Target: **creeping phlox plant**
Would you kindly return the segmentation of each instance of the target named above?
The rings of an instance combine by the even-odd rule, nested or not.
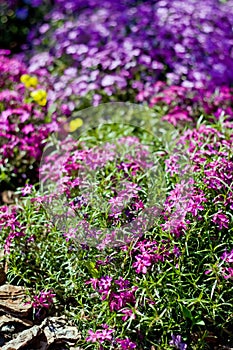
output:
[[[68,137],[59,145],[58,150],[45,158],[41,167],[42,181],[48,189],[54,184],[51,195],[54,199],[52,203],[54,212],[58,210],[60,197],[65,195],[65,199],[61,200],[61,216],[54,214],[54,219],[58,219],[63,226],[68,223],[72,225],[66,234],[67,238],[73,235],[75,231],[80,233],[80,239],[85,241],[91,239],[93,244],[99,243],[98,247],[103,249],[109,240],[119,239],[124,241],[124,235],[121,229],[122,225],[129,234],[140,235],[149,223],[146,217],[138,214],[149,205],[150,214],[155,213],[157,208],[153,205],[153,200],[158,195],[155,187],[157,183],[155,179],[151,180],[155,175],[153,153],[157,150],[140,142],[139,138],[130,136],[115,139],[114,143],[107,142],[98,146],[89,147],[85,142],[76,142]],[[77,119],[69,123],[73,130],[75,122],[79,127],[80,123]],[[72,209],[73,213],[66,222],[65,218]],[[51,207],[51,199],[48,199],[48,208]],[[109,126],[108,133],[113,132]]]
[[[229,87],[232,83],[232,35],[231,24],[233,20],[232,0],[225,1],[215,0],[210,0],[203,2],[199,0],[189,0],[185,2],[174,0],[159,1],[155,0],[145,1],[105,0],[101,2],[97,0],[91,0],[63,1],[54,1],[54,8],[46,17],[46,23],[40,24],[29,35],[29,39],[33,46],[30,64],[32,70],[37,66],[51,66],[60,73],[54,81],[57,98],[66,98],[68,110],[74,107],[71,94],[79,96],[77,102],[80,106],[87,103],[93,105],[109,101],[134,101],[137,94],[144,99],[148,98],[148,93],[158,81],[164,81],[168,84],[190,89],[208,89],[213,92],[217,87],[225,86]]]
[[[0,28],[5,25],[8,40],[0,54],[0,193],[8,188],[16,192],[15,204],[9,205],[1,197],[0,216],[1,263],[5,264],[8,282],[28,288],[28,299],[24,302],[32,305],[34,321],[39,322],[47,315],[67,315],[77,326],[82,336],[77,345],[87,350],[123,349],[152,350],[192,349],[196,350],[233,348],[232,324],[233,282],[233,92],[232,88],[233,16],[233,0],[186,0],[139,1],[123,0],[54,0],[50,2],[31,0],[17,2],[13,0],[0,5]],[[126,101],[145,105],[145,111],[140,109],[140,127],[124,124],[125,115],[118,108],[121,124],[100,124],[88,130],[88,114],[83,108],[111,101]],[[159,130],[165,135],[165,122],[173,124],[177,138],[160,140],[155,137]],[[8,48],[16,49],[20,45],[10,35],[21,32],[28,37],[20,53],[14,56]],[[30,20],[36,24],[37,12],[44,21],[37,23],[29,33]],[[153,115],[148,123],[148,109]],[[84,125],[87,131],[81,135]]]
[[[150,147],[150,134],[142,141],[139,136],[123,136],[110,143],[108,139],[101,145],[93,146],[93,131],[79,141],[70,138],[61,141],[65,151],[62,155],[54,149],[45,162],[51,170],[49,179],[56,183],[58,192],[38,193],[33,186],[27,185],[23,188],[21,205],[10,208],[4,206],[1,216],[2,241],[9,267],[8,275],[9,281],[36,288],[42,292],[34,297],[35,317],[41,317],[43,308],[62,310],[75,321],[83,336],[80,345],[85,348],[102,349],[136,349],[155,347],[162,349],[204,349],[209,343],[210,335],[214,334],[215,340],[226,344],[231,327],[232,280],[232,183],[232,123],[221,121],[215,125],[201,124],[191,130],[184,130],[177,141],[177,148],[181,143],[191,161],[187,169],[180,169],[179,154],[170,156],[160,151],[161,163],[166,172],[167,195],[159,215],[150,217],[150,225],[140,222],[138,232],[132,232],[118,245],[114,235],[103,236],[103,228],[111,228],[111,232],[125,225],[130,225],[138,219],[146,206],[149,193],[148,183],[143,176],[151,166],[151,158],[147,155],[161,149],[161,145]],[[55,195],[64,196],[64,205],[75,214],[75,220],[66,225],[63,217],[52,211],[52,221],[48,205],[53,206],[57,199]],[[180,174],[186,171],[188,178]],[[126,126],[125,134],[130,133]]]
[[[28,179],[35,183],[37,180],[35,176],[39,163],[43,148],[43,143],[46,138],[51,132],[56,130],[57,125],[56,116],[48,111],[46,86],[44,87],[37,76],[25,73],[26,69],[24,65],[18,61],[6,55],[6,51],[0,57],[1,72],[0,85],[0,162],[1,170],[0,179],[2,182],[1,187],[6,186],[10,189],[15,189],[19,184],[23,184]]]

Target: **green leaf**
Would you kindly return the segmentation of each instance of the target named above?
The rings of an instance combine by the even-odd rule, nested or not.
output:
[[[90,261],[86,263],[87,269],[88,267],[89,272],[93,278],[97,278],[99,273],[97,269],[95,267],[95,262]]]
[[[48,109],[48,115],[50,118],[52,114],[56,111],[57,107],[55,104],[52,104]]]
[[[202,320],[197,320],[196,322],[195,320],[193,324],[196,325],[205,325],[205,322]]]
[[[191,320],[193,320],[193,316],[190,310],[184,306],[182,304],[181,306],[182,312],[185,318],[187,318]]]

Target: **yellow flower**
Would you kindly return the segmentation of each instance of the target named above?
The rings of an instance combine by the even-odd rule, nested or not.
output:
[[[24,84],[26,88],[34,87],[34,88],[38,85],[38,81],[37,77],[28,75],[29,74],[24,74],[20,77],[20,81]]]
[[[70,132],[74,132],[76,129],[80,128],[83,124],[83,120],[79,118],[77,118],[75,119],[70,121],[69,126],[69,130]]]
[[[45,106],[47,102],[47,94],[45,90],[41,89],[31,92],[30,96],[32,97],[35,102],[36,102],[41,106]]]

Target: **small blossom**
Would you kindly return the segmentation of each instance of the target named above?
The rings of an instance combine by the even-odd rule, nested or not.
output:
[[[41,89],[31,92],[30,96],[32,97],[35,102],[36,102],[41,106],[45,106],[47,102],[47,94],[45,90]]]
[[[53,299],[54,299],[56,295],[52,290],[47,290],[49,291],[41,291],[39,295],[38,296],[34,296],[32,304],[32,307],[35,309],[42,308],[46,308],[48,309],[53,303]]]
[[[31,76],[27,74],[23,74],[20,78],[20,80],[25,86],[27,88],[33,87],[33,88],[37,87],[38,83],[38,80],[36,76]]]
[[[122,317],[123,322],[124,320],[125,322],[128,318],[135,319],[136,317],[134,313],[133,313],[131,309],[125,309],[120,311],[125,315]]]
[[[227,216],[220,211],[215,214],[214,215],[212,219],[212,223],[213,222],[217,225],[219,229],[222,229],[223,227],[228,228],[228,226],[229,220]]]
[[[137,345],[137,344],[133,342],[128,338],[124,339],[116,339],[117,342],[121,345],[121,349],[124,350],[136,349]]]
[[[31,194],[32,190],[32,187],[34,186],[27,184],[26,185],[22,190],[22,195],[25,196],[28,194]]]
[[[179,335],[172,335],[172,339],[169,344],[172,345],[176,347],[176,349],[182,350],[186,350],[187,348],[187,344],[183,343],[182,340],[181,336]]]
[[[99,341],[100,337],[100,331],[95,332],[92,330],[88,330],[88,332],[89,336],[86,339],[87,342],[91,342],[94,343]]]

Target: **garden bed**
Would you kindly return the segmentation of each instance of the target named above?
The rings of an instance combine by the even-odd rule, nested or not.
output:
[[[233,241],[232,237],[233,223],[233,77],[231,68],[233,63],[233,2],[213,0],[202,2],[198,0],[140,1],[55,0],[50,2],[33,0],[20,2],[12,1],[2,5],[1,26],[8,26],[0,51],[0,232],[2,275],[1,288],[18,288],[26,293],[20,303],[31,310],[26,317],[4,309],[0,317],[3,321],[0,340],[6,350],[14,339],[29,339],[18,349],[41,348],[108,349],[166,350],[171,349],[233,349],[232,309],[233,297]],[[60,334],[53,338],[51,328]],[[0,305],[6,298],[0,295]],[[66,330],[73,338],[63,334]]]

